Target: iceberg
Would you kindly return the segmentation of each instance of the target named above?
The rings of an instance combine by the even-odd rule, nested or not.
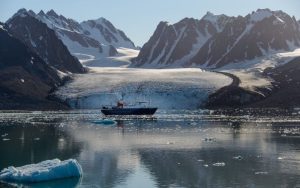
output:
[[[35,164],[31,164],[19,167],[13,167],[13,166],[3,169],[0,173],[0,180],[4,181],[13,182],[18,182],[31,183],[47,181],[66,178],[75,177],[82,177],[82,169],[79,163],[75,159],[71,159],[63,161],[56,159],[52,160],[48,160]]]
[[[103,119],[105,120],[97,120],[93,121],[94,124],[101,125],[107,125],[107,126],[111,125],[115,125],[118,123],[116,121],[107,119]]]

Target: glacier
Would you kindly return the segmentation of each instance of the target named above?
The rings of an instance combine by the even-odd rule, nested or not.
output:
[[[0,180],[10,182],[33,183],[60,179],[74,177],[82,177],[82,169],[79,163],[75,159],[71,159],[63,161],[56,159],[51,160],[47,160],[36,164],[31,164],[19,167],[10,166],[10,167],[3,169],[0,173]]]
[[[231,84],[232,79],[224,75],[217,73],[208,71],[204,71],[198,68],[166,69],[149,69],[127,68],[99,68],[93,67],[88,74],[79,74],[73,75],[73,80],[60,88],[55,93],[56,96],[65,101],[73,108],[86,109],[98,109],[104,106],[111,105],[115,105],[118,100],[122,98],[129,107],[140,101],[150,102],[152,106],[160,107],[158,109],[196,109],[204,105],[207,100],[209,95],[222,87]]]

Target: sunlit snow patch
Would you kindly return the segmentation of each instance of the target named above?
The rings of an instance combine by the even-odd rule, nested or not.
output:
[[[90,67],[126,67],[130,65],[132,59],[138,56],[139,52],[139,50],[124,48],[118,48],[117,51],[119,53],[115,56],[109,56],[111,57],[103,56],[95,56],[79,53],[74,53],[74,54],[80,61],[83,65]]]
[[[78,177],[82,176],[82,169],[80,165],[75,159],[71,159],[63,161],[60,161],[59,159],[56,159],[52,160],[48,160],[35,164],[26,165],[21,167],[13,167],[13,166],[3,169],[0,173],[0,180],[4,181],[13,182],[22,182],[27,183],[47,181],[58,179],[73,177]]]

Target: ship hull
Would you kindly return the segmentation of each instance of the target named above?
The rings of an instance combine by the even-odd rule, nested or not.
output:
[[[156,112],[157,108],[113,108],[111,109],[101,109],[101,112],[105,115],[152,115]]]

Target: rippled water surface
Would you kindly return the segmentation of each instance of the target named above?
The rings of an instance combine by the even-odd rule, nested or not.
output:
[[[102,125],[96,122],[103,118],[98,110],[89,111],[51,112],[0,112],[0,168],[2,169],[11,165],[16,166],[39,162],[44,160],[58,158],[62,160],[72,158],[76,158],[83,167],[83,177],[79,179],[68,179],[37,184],[21,185],[31,187],[163,187],[300,187],[300,114],[297,109],[291,112],[285,113],[273,109],[255,113],[242,111],[230,113],[235,115],[228,116],[221,112],[205,111],[159,111],[153,118],[119,117],[108,117],[117,123],[114,125]]]

